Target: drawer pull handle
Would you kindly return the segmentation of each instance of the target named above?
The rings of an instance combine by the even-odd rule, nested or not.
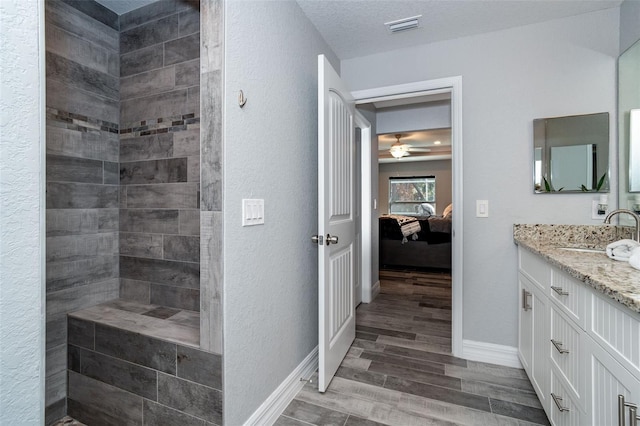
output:
[[[638,418],[637,415],[637,406],[632,403],[625,402],[625,396],[620,394],[618,396],[618,426],[625,426],[626,420],[625,408],[629,407],[630,418],[631,422],[631,426],[636,426]]]
[[[553,393],[551,393],[551,396],[553,400],[560,412],[570,411],[570,409],[566,407],[563,407],[561,403],[562,403],[563,399],[562,397],[557,396]]]
[[[630,416],[631,420],[630,426],[637,426],[638,424],[638,420],[640,420],[640,418],[637,414],[637,407],[633,406],[632,405],[629,409]]]
[[[564,291],[562,287],[552,286],[551,285],[551,289],[561,296],[568,296],[569,294],[569,292]]]
[[[563,343],[562,342],[551,339],[551,342],[554,346],[557,351],[561,354],[568,354],[569,352],[569,350],[562,348]]]
[[[532,294],[525,289],[523,289],[522,292],[522,307],[524,311],[525,311],[531,310],[532,306],[528,303],[528,299]]]

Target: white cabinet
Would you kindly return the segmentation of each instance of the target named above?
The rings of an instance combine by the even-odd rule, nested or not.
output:
[[[588,351],[588,370],[591,376],[590,398],[591,406],[588,421],[584,424],[599,425],[612,425],[623,424],[628,425],[632,424],[628,407],[623,408],[625,423],[619,423],[618,413],[619,395],[623,396],[625,401],[636,405],[640,405],[640,381],[618,362],[594,340],[589,339],[590,347]]]
[[[529,251],[519,248],[519,294],[520,298],[519,321],[519,357],[550,421],[554,425],[580,426],[585,425],[631,425],[630,407],[618,407],[620,394],[627,403],[640,405],[640,315],[608,297],[598,292]],[[626,418],[624,423],[619,422],[619,408]]]
[[[549,393],[551,402],[550,406],[546,409],[547,414],[552,424],[559,426],[577,426],[583,424],[584,415],[573,397],[571,392],[567,389],[559,378],[555,368],[550,368],[550,386]]]
[[[558,379],[563,381],[568,392],[570,392],[572,397],[580,406],[584,406],[586,388],[584,346],[585,333],[570,320],[557,305],[552,304],[550,311],[550,338],[548,342],[550,345],[550,363],[556,368]]]
[[[519,355],[522,363],[528,373],[533,386],[543,406],[548,396],[547,387],[548,357],[545,352],[547,337],[547,316],[548,302],[543,292],[524,275],[519,274],[521,303],[520,310]]]

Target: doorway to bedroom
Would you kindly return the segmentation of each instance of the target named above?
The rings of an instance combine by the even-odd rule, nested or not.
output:
[[[416,351],[415,356],[426,356],[430,353],[452,354],[452,203],[453,199],[452,146],[452,90],[438,90],[400,99],[386,98],[359,103],[358,108],[373,125],[372,161],[377,163],[373,174],[372,191],[374,195],[373,244],[378,247],[379,257],[373,261],[379,280],[379,293],[371,303],[361,305],[357,310],[356,344],[371,349],[382,346],[407,348]]]

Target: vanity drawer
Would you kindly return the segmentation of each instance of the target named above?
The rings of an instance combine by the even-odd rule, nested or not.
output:
[[[528,250],[520,248],[519,251],[519,268],[521,272],[543,291],[549,286],[550,280],[550,269],[548,264],[539,256],[528,251]]]
[[[551,361],[557,368],[566,381],[574,399],[581,402],[584,400],[584,395],[586,390],[585,379],[584,336],[586,336],[585,332],[580,329],[561,312],[558,306],[551,305],[550,314],[550,340],[548,344]]]
[[[578,426],[582,424],[582,413],[577,404],[572,397],[569,391],[566,390],[553,368],[550,368],[550,389],[549,406],[547,412],[551,424],[555,426]]]
[[[551,268],[551,284],[549,290],[550,299],[556,303],[562,310],[566,314],[584,330],[586,327],[586,320],[585,316],[587,295],[588,291],[584,284],[567,273],[556,268]]]

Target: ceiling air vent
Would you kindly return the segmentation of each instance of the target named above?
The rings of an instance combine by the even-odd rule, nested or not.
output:
[[[385,23],[384,25],[388,27],[388,29],[391,33],[395,33],[404,31],[414,29],[419,27],[419,21],[422,15],[418,15],[416,16],[410,17]]]

